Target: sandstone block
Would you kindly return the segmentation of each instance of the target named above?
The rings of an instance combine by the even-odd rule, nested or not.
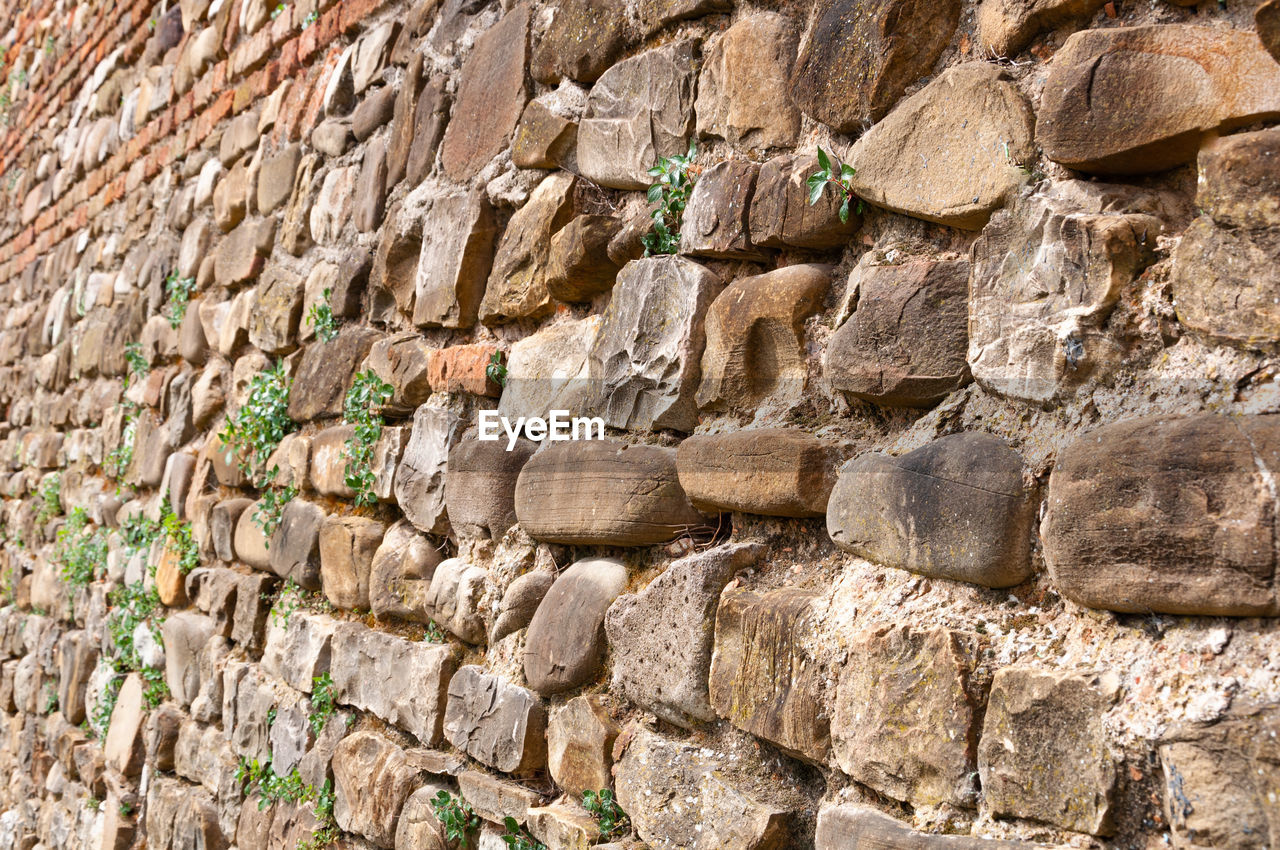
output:
[[[402,806],[419,784],[420,774],[407,759],[403,750],[373,732],[359,731],[348,736],[338,744],[332,761],[335,799],[333,812],[336,821],[343,830],[361,835],[380,848],[394,848],[397,824]]]
[[[521,774],[540,769],[546,762],[545,710],[534,693],[486,673],[479,666],[470,665],[459,668],[450,682],[443,732],[451,744],[486,765],[504,773]]]
[[[597,340],[601,325],[600,316],[589,316],[583,319],[563,321],[545,326],[534,333],[514,343],[507,357],[507,373],[499,405],[499,413],[512,421],[522,417],[548,417],[552,410],[579,411],[594,396],[590,379],[589,352]]]
[[[756,149],[795,145],[800,131],[800,112],[792,101],[787,85],[797,48],[797,34],[789,20],[774,13],[763,13],[737,20],[709,50],[700,76],[696,105],[698,134],[720,136],[731,144]]]
[[[445,482],[450,451],[460,438],[465,426],[463,419],[451,410],[424,405],[415,410],[411,432],[395,476],[394,490],[396,501],[406,517],[418,530],[433,534],[446,534],[449,529],[449,519],[446,510]]]
[[[589,790],[595,792],[612,787],[613,745],[620,731],[605,708],[601,695],[584,695],[569,700],[561,707],[553,711],[547,730],[549,772],[561,789],[572,798],[581,799],[583,792]]]
[[[413,320],[418,326],[440,326],[452,328],[470,328],[475,322],[493,258],[494,223],[491,209],[483,192],[442,189],[427,201],[417,271]]]
[[[755,249],[750,240],[749,223],[750,203],[759,169],[755,163],[743,160],[727,160],[707,167],[699,177],[692,190],[680,224],[680,253],[721,259],[763,259],[764,253]]]
[[[320,530],[319,543],[322,582],[326,597],[336,608],[369,608],[369,577],[373,557],[382,540],[386,527],[384,523],[369,518],[352,516],[342,517],[332,516],[326,519]]]
[[[552,236],[547,259],[546,284],[549,294],[557,300],[569,302],[587,301],[610,290],[615,283],[619,267],[609,255],[609,245],[623,227],[622,222],[613,216],[588,214],[577,216]]]
[[[389,528],[374,556],[370,571],[370,607],[373,614],[380,618],[393,618],[422,623],[429,622],[429,617],[426,609],[428,589],[435,570],[441,561],[440,551],[423,535],[418,533],[408,521],[402,519]]]
[[[346,392],[373,344],[381,336],[375,329],[352,325],[342,329],[337,337],[328,342],[315,342],[305,347],[290,390],[288,412],[290,418],[300,423],[323,417],[341,415]]]
[[[836,454],[832,445],[797,429],[767,428],[688,437],[677,447],[676,464],[681,485],[693,506],[710,513],[724,510],[769,515],[803,517],[825,515],[828,498],[835,483]]]
[[[486,630],[482,609],[485,594],[487,574],[484,568],[473,565],[460,558],[451,558],[438,563],[424,598],[424,610],[427,617],[445,630],[468,643],[481,644],[485,641]]]
[[[585,83],[593,82],[613,64],[628,41],[625,4],[617,0],[569,0],[557,6],[546,30],[535,42],[530,69],[533,78],[545,84],[555,84],[566,78]]]
[[[563,572],[544,597],[528,626],[524,662],[525,678],[532,689],[545,696],[566,691],[587,683],[597,676],[603,663],[605,644],[604,624],[605,612],[626,586],[627,572],[625,564],[614,558],[596,558],[576,562]]]
[[[519,440],[511,453],[505,450],[506,442],[463,439],[450,449],[444,482],[446,503],[450,525],[460,534],[500,539],[516,521],[517,514],[515,490],[520,471],[536,449],[536,444],[526,440]]]
[[[846,222],[839,219],[840,200],[837,193],[826,190],[816,204],[809,204],[810,193],[805,180],[819,168],[816,156],[786,156],[769,159],[760,166],[749,209],[749,230],[751,242],[756,246],[776,248],[786,246],[810,248],[832,248],[846,243],[861,225],[861,217],[852,208]]]

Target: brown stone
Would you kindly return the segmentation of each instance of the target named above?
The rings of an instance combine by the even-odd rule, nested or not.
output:
[[[977,9],[978,39],[983,48],[998,57],[1013,57],[1022,51],[1038,33],[1088,18],[1104,5],[1105,0],[984,0]]]
[[[556,783],[571,797],[580,799],[584,791],[598,791],[612,787],[613,744],[620,731],[605,709],[603,698],[597,694],[573,698],[552,713],[547,733],[549,753],[549,770]]]
[[[537,447],[535,443],[521,439],[510,452],[506,451],[506,443],[502,441],[480,441],[473,437],[459,441],[450,451],[445,479],[445,496],[450,524],[460,534],[500,539],[516,521],[515,488],[520,471]]]
[[[302,314],[303,294],[303,280],[283,267],[274,266],[265,273],[259,286],[255,307],[250,318],[248,332],[250,344],[269,354],[284,354],[296,347],[298,326]]]
[[[407,214],[403,206],[395,203],[387,213],[378,247],[369,273],[369,287],[371,291],[371,312],[388,318],[397,311],[409,315],[413,314],[420,253],[422,249],[422,222],[415,216]]]
[[[332,761],[335,799],[333,811],[335,820],[343,830],[360,834],[381,848],[394,848],[396,827],[401,808],[420,782],[419,771],[408,761],[403,750],[377,734],[367,731],[358,731],[344,738],[335,749]]]
[[[457,393],[463,392],[481,396],[497,397],[501,394],[503,388],[490,377],[488,368],[499,349],[490,343],[477,343],[432,350],[429,356],[427,368],[429,385],[433,392]]]
[[[397,92],[396,87],[386,86],[365,97],[357,106],[352,116],[352,132],[358,142],[364,142],[393,117]]]
[[[666,542],[705,524],[705,517],[690,505],[677,480],[674,449],[643,445],[625,445],[603,439],[553,444],[532,457],[522,468],[515,489],[515,508],[521,527],[535,539],[572,545],[640,546]]]
[[[368,233],[377,230],[382,224],[388,186],[385,141],[379,140],[370,143],[366,148],[355,187],[354,205],[355,209],[354,217],[357,230]]]
[[[453,120],[448,124],[441,146],[441,160],[445,171],[452,180],[465,181],[476,174],[506,146],[524,108],[528,93],[525,76],[529,49],[529,10],[527,5],[521,4],[509,12],[496,24],[477,39],[462,68]]]
[[[694,68],[694,44],[684,41],[647,51],[617,63],[602,75],[590,91],[586,116],[580,123],[578,133],[578,161],[581,175],[604,186],[632,190],[646,188],[652,180],[646,173],[660,158],[686,153],[693,128]]]
[[[492,263],[495,226],[487,197],[482,191],[449,190],[442,187],[429,201],[424,214],[424,228],[417,271],[413,320],[418,326],[442,326],[452,328],[468,328],[474,325]]]
[[[555,84],[566,78],[585,83],[592,83],[613,64],[627,43],[627,10],[622,0],[566,0],[555,7],[549,26],[535,42],[530,70],[535,80],[547,84]]]
[[[838,192],[827,189],[815,205],[809,203],[810,195],[806,180],[819,169],[816,156],[788,156],[772,158],[761,165],[751,200],[749,217],[750,239],[754,245],[765,247],[833,248],[847,243],[861,225],[861,216],[857,214],[855,202],[845,222],[838,217],[841,200]]]
[[[828,341],[823,371],[832,388],[877,404],[893,407],[930,407],[970,381],[967,361],[969,262],[965,260],[936,260],[917,259],[898,265],[856,267],[852,275],[858,292],[857,310]]]
[[[637,11],[642,28],[646,36],[650,35],[670,23],[722,11],[727,11],[733,8],[732,0],[640,0]]]
[[[512,144],[512,162],[519,168],[556,168],[566,163],[576,144],[578,122],[557,114],[541,101],[536,99],[529,102],[516,129]]]
[[[958,23],[962,4],[957,0],[934,2],[927,0],[839,0],[823,7],[797,60],[790,82],[793,100],[804,113],[844,134],[860,130],[884,117],[911,84],[928,74],[951,40]]]
[[[922,630],[904,626],[873,629],[856,638],[849,650],[858,663],[845,665],[840,675],[831,727],[836,762],[844,773],[883,794],[916,806],[934,806],[946,803],[969,808],[977,805],[976,769],[977,743],[985,690],[973,676],[977,647],[973,637],[943,628]]]
[[[1201,414],[1184,417],[1146,417],[1113,423],[1094,430],[1063,449],[1050,479],[1047,509],[1042,528],[1046,563],[1059,593],[1082,605],[1120,611],[1226,616],[1269,616],[1280,612],[1275,583],[1276,559],[1274,496],[1268,471],[1280,464],[1280,416],[1229,417]]]
[[[767,515],[802,517],[825,516],[828,498],[835,483],[836,452],[834,446],[800,430],[787,428],[766,428],[688,437],[677,447],[676,464],[681,486],[694,506],[709,513],[724,510]]]
[[[265,159],[258,175],[257,186],[257,210],[266,216],[285,204],[293,191],[295,181],[302,158],[301,147],[297,144],[291,144],[272,156]]]
[[[295,497],[286,504],[281,513],[280,524],[273,533],[269,553],[269,566],[274,573],[283,578],[290,578],[307,590],[321,590],[321,566],[319,542],[320,531],[327,517],[319,505]]]
[[[981,229],[993,210],[1003,205],[1027,179],[1021,166],[1034,160],[1033,140],[1034,118],[1030,105],[1001,67],[982,62],[972,62],[948,69],[920,91],[905,99],[895,110],[858,139],[848,158],[855,171],[850,181],[855,195],[875,205],[910,216],[965,229]]]
[[[427,623],[429,619],[426,609],[426,597],[436,568],[442,560],[441,552],[423,535],[418,533],[408,521],[401,520],[389,528],[374,556],[370,569],[369,590],[371,612],[379,618],[394,618],[412,622]]]
[[[700,76],[696,106],[699,136],[718,136],[733,145],[755,149],[792,146],[796,143],[800,130],[800,112],[792,101],[788,86],[798,40],[794,26],[786,17],[772,13],[762,13],[739,19],[714,44],[708,53]]]
[[[257,277],[264,265],[264,257],[268,256],[274,243],[275,221],[271,218],[246,220],[220,240],[214,255],[214,274],[219,286],[237,287]]]
[[[1073,34],[1053,58],[1037,120],[1037,140],[1048,158],[1068,167],[1097,174],[1140,174],[1160,171],[1193,160],[1206,134],[1280,116],[1280,65],[1262,48],[1256,35],[1247,31],[1182,25],[1087,30]]]
[[[449,452],[465,430],[464,420],[453,411],[424,404],[415,411],[410,436],[395,475],[394,487],[395,499],[408,521],[421,531],[436,534],[447,534],[449,527],[445,497],[445,480]]]
[[[1030,559],[1036,503],[1021,456],[1001,440],[986,434],[973,432],[949,435],[897,458],[871,451],[843,465],[827,506],[827,529],[837,546],[872,561],[932,577],[971,582],[990,587],[1009,587],[1023,582],[1031,573]]]
[[[375,329],[350,324],[341,330],[336,338],[328,342],[315,342],[305,347],[291,387],[288,409],[289,417],[300,424],[317,418],[341,415],[346,392],[373,344],[381,336]]]
[[[369,608],[369,580],[372,561],[385,532],[385,524],[376,520],[356,516],[340,517],[328,517],[320,529],[319,542],[322,581],[327,599],[337,608]]]
[[[1276,61],[1280,63],[1280,0],[1268,0],[1258,7],[1255,13],[1255,27],[1259,37],[1264,46]]]
[[[936,834],[914,831],[891,816],[869,806],[853,804],[824,805],[817,817],[816,850],[882,850],[887,847],[896,850],[1030,850],[1043,845],[957,835]]]
[[[803,397],[807,375],[803,322],[820,309],[831,279],[829,266],[802,263],[736,281],[718,295],[708,311],[706,322],[706,347],[702,356],[701,379],[696,398],[700,408],[753,409],[767,403],[795,403]]]
[[[1107,731],[1102,718],[1119,697],[1118,677],[1113,673],[1050,670],[1010,667],[995,672],[978,751],[978,767],[985,806],[998,815],[1028,818],[1095,835],[1109,835],[1114,829],[1113,797],[1117,781],[1116,768],[1107,749]]]
[[[524,318],[542,318],[554,308],[545,281],[549,244],[553,235],[573,217],[573,195],[576,179],[566,172],[556,172],[543,180],[533,192],[525,205],[512,216],[496,248],[493,265],[479,309],[479,319],[489,326]]]
[[[583,302],[609,291],[614,285],[619,269],[608,253],[609,244],[622,228],[622,223],[616,217],[590,214],[576,216],[552,237],[546,263],[546,287],[551,297],[564,302]]]
[[[409,149],[406,165],[406,177],[411,185],[417,185],[425,179],[434,163],[437,150],[443,137],[448,120],[451,102],[446,89],[447,79],[441,75],[434,75],[429,79],[417,101],[413,114],[412,144]]]
[[[706,168],[695,183],[680,224],[680,252],[684,254],[726,259],[760,259],[764,255],[750,243],[749,210],[759,166],[747,160],[726,160]]]
[[[812,606],[817,594],[807,590],[786,589],[760,593],[730,588],[722,594],[716,616],[715,647],[709,678],[710,701],[717,713],[739,728],[774,743],[792,755],[817,763],[824,762],[830,748],[830,719],[823,708],[821,667],[806,647],[813,632]]]
[[[524,658],[525,679],[532,689],[545,696],[573,689],[594,679],[599,673],[603,662],[605,645],[604,620],[606,611],[625,587],[627,580],[626,566],[620,561],[610,558],[595,558],[575,562],[558,577],[539,605],[528,627]]]

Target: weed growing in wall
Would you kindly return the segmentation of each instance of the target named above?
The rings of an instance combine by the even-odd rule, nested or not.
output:
[[[35,519],[38,525],[42,525],[63,513],[63,509],[60,499],[60,493],[61,477],[56,474],[51,474],[42,480],[37,492],[40,503]]]
[[[86,586],[105,573],[108,544],[100,529],[89,530],[89,517],[83,508],[77,507],[70,512],[67,522],[58,532],[54,558],[62,564],[61,571],[62,578],[74,588]]]
[[[145,379],[149,371],[149,364],[141,350],[141,342],[130,342],[125,345],[125,355],[127,370],[124,380],[125,390],[129,387],[134,379]]]
[[[834,156],[818,148],[818,158],[820,169],[806,179],[809,190],[809,205],[815,205],[822,196],[827,186],[831,185],[841,198],[839,213],[840,220],[845,223],[849,218],[851,200],[856,197],[852,190],[852,179],[856,173],[854,168],[846,163],[842,163]],[[860,214],[864,208],[860,198],[857,203],[856,211]]]
[[[376,480],[376,474],[373,469],[373,457],[376,444],[382,433],[383,423],[380,408],[392,399],[394,387],[384,382],[370,369],[358,374],[346,395],[344,403],[344,421],[354,426],[354,434],[346,443],[347,460],[344,472],[345,484],[355,492],[354,502],[357,506],[372,505],[377,501],[373,490]]]
[[[234,415],[228,418],[218,438],[230,457],[239,457],[239,468],[260,486],[265,486],[265,480],[257,477],[257,473],[264,469],[267,461],[284,437],[296,429],[296,423],[287,415],[290,380],[285,374],[283,361],[277,361],[275,366],[252,377],[246,402]]]
[[[323,299],[321,303],[312,305],[309,310],[307,318],[314,328],[318,339],[323,342],[332,341],[338,334],[336,320],[331,307],[330,299],[332,292],[332,288],[324,288],[323,293]]]
[[[260,528],[267,540],[265,545],[269,548],[269,539],[279,525],[283,509],[297,494],[297,488],[291,485],[280,487],[270,487],[263,492],[260,500],[251,517],[252,522]],[[277,470],[273,469],[270,474],[273,478]]]
[[[168,305],[166,317],[172,329],[178,329],[185,317],[191,294],[194,290],[196,282],[194,277],[180,277],[175,269],[166,279],[165,284]]]
[[[501,838],[510,850],[547,850],[546,845],[537,841],[512,816],[508,816],[503,819],[506,832]]]
[[[506,386],[508,372],[507,367],[503,362],[503,357],[501,352],[495,351],[491,356],[485,370],[487,378],[494,383],[501,387]]]
[[[194,539],[190,523],[180,520],[170,508],[167,500],[162,503],[162,520],[161,525],[169,546],[177,551],[179,558],[179,570],[184,576],[199,565],[199,553],[198,546]]]
[[[456,842],[459,849],[468,847],[469,835],[479,830],[481,823],[479,816],[475,814],[471,806],[459,796],[455,797],[442,789],[430,802],[434,813],[443,828],[447,842]]]
[[[658,179],[648,189],[648,202],[657,205],[652,214],[652,231],[642,237],[646,256],[661,254],[673,254],[678,251],[680,239],[679,229],[683,213],[696,180],[697,170],[691,165],[696,155],[696,140],[691,140],[687,154],[660,158],[658,164],[647,171],[649,175]]]
[[[312,709],[309,715],[309,725],[314,735],[319,736],[324,729],[334,710],[333,680],[327,672],[313,678],[313,689],[310,699]]]
[[[629,818],[617,802],[612,791],[608,789],[602,789],[597,792],[588,790],[583,793],[583,808],[596,819],[603,839],[608,839],[613,836],[625,833],[629,826]]]

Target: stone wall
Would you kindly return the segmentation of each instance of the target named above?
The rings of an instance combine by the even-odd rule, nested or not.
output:
[[[451,843],[432,803],[442,791],[474,810],[466,847],[514,846],[852,850],[1005,846],[1260,848],[1280,846],[1280,493],[1280,104],[1280,2],[1166,0],[833,0],[816,4],[738,0],[180,0],[6,2],[0,159],[0,380],[4,607],[0,611],[0,848],[447,848]],[[651,166],[690,148],[695,179],[674,255],[644,257]],[[535,418],[557,408],[605,421],[606,441],[477,440],[480,412]],[[835,189],[807,203],[820,149],[853,166],[851,215],[842,221]],[[614,790],[630,824],[603,836],[583,793]],[[223,443],[229,425],[259,428],[255,453]]]

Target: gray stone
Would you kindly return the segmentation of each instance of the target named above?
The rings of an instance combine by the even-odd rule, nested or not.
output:
[[[461,436],[464,426],[462,418],[450,410],[423,405],[414,412],[412,431],[395,475],[394,489],[396,500],[406,518],[421,531],[434,534],[446,534],[449,527],[445,496],[445,481],[450,451]]]
[[[528,201],[513,214],[496,248],[493,265],[479,309],[479,319],[489,326],[518,319],[546,317],[554,307],[545,282],[549,244],[554,233],[568,223],[574,212],[573,195],[576,179],[568,173],[556,172],[544,179],[531,194]]]
[[[459,534],[500,539],[517,519],[515,487],[520,471],[538,446],[531,441],[520,439],[509,453],[505,441],[485,441],[469,438],[458,441],[450,450],[445,477],[445,499],[451,526]]]
[[[725,510],[780,516],[823,516],[836,478],[837,457],[834,446],[798,429],[766,428],[693,436],[683,441],[677,449],[676,464],[681,485],[694,507],[710,513]]]
[[[593,396],[590,374],[589,353],[597,340],[602,321],[600,316],[589,316],[582,319],[562,321],[544,326],[532,334],[515,342],[507,354],[507,372],[498,412],[512,422],[523,416],[549,418],[551,410],[579,411]]]
[[[904,825],[891,816],[869,806],[853,804],[836,804],[821,807],[817,820],[816,847],[820,850],[880,850],[885,847],[900,850],[1028,850],[1039,845],[985,838],[917,832]]]
[[[805,248],[833,248],[847,243],[860,226],[861,218],[854,203],[844,222],[839,217],[841,198],[838,192],[827,189],[816,203],[811,204],[807,178],[820,168],[816,156],[787,156],[769,159],[760,166],[750,204],[749,216],[750,240],[756,246],[776,248],[788,245]]]
[[[423,602],[425,614],[430,620],[457,637],[469,643],[483,644],[486,634],[486,626],[482,615],[487,575],[485,569],[471,564],[461,558],[450,558],[439,563],[435,569]]]
[[[413,320],[418,326],[440,326],[452,328],[469,328],[475,323],[493,258],[495,226],[491,209],[484,193],[478,189],[470,192],[442,187],[429,198],[424,214],[425,227],[423,231],[417,271]]]
[[[260,662],[264,670],[297,690],[311,693],[314,678],[330,671],[331,643],[337,622],[328,616],[295,610],[288,618],[271,618],[268,628],[266,646]]]
[[[585,791],[599,792],[612,786],[613,745],[620,731],[606,710],[604,696],[596,694],[580,696],[569,700],[561,707],[553,711],[547,731],[549,772],[557,784],[572,798],[580,799]]]
[[[538,607],[528,627],[524,660],[525,678],[532,689],[545,696],[566,691],[587,683],[599,674],[604,658],[605,643],[604,622],[606,611],[625,587],[627,580],[626,565],[614,558],[594,558],[575,562],[559,576]]]
[[[407,520],[402,520],[391,526],[374,556],[370,571],[370,607],[373,614],[380,619],[393,618],[414,622],[425,623],[431,620],[427,611],[427,596],[434,573],[442,558],[439,550],[423,535],[418,533]]]
[[[540,769],[546,763],[546,712],[536,695],[526,689],[510,684],[474,665],[460,667],[449,684],[444,733],[450,744],[486,765],[504,773],[525,774]]]
[[[335,799],[333,813],[338,826],[348,832],[358,833],[380,848],[394,848],[398,820],[403,805],[420,783],[420,772],[411,763],[402,749],[373,732],[358,731],[343,739],[334,752],[333,765]]]
[[[495,644],[508,635],[528,626],[542,600],[556,580],[556,574],[549,570],[536,570],[520,576],[513,580],[504,593],[498,608],[498,614],[490,630],[489,639],[490,644]]]

